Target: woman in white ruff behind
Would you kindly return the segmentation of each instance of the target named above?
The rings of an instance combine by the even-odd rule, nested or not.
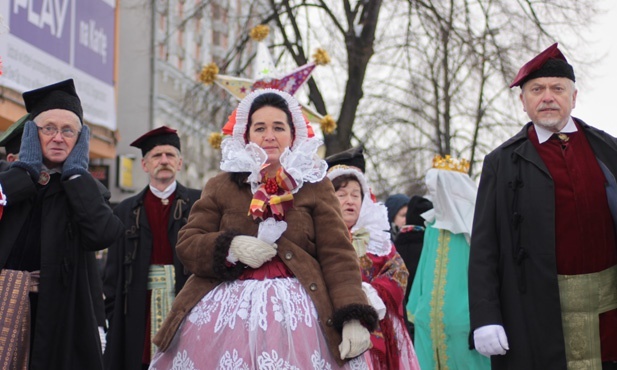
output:
[[[408,276],[408,271],[403,260],[393,245],[390,238],[387,210],[383,204],[374,200],[364,173],[364,158],[360,152],[361,169],[353,165],[354,159],[347,161],[337,161],[341,164],[330,167],[327,175],[332,182],[342,211],[343,219],[348,229],[361,266],[363,277],[363,287],[371,303],[378,313],[379,319],[379,328],[372,333],[370,355],[375,370],[419,370],[420,368],[405,322],[402,303]],[[330,157],[326,159],[329,164],[333,164]]]
[[[298,102],[289,94],[277,90],[267,89],[253,92],[243,99],[222,131],[231,135],[223,140],[221,168],[224,172],[209,180],[191,212],[187,225],[179,232],[177,255],[193,274],[174,302],[172,310],[153,342],[160,348],[151,363],[152,369],[370,369],[364,353],[370,346],[370,332],[376,328],[377,314],[369,304],[361,286],[362,279],[356,253],[349,239],[332,185],[326,177],[326,163],[315,154],[320,142],[314,138],[310,127],[302,115]]]

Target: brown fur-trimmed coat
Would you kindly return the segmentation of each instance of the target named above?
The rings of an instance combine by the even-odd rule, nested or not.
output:
[[[319,322],[326,336],[330,350],[336,358],[340,358],[338,347],[341,341],[341,329],[345,320],[358,319],[371,331],[376,327],[377,317],[361,288],[361,274],[356,252],[351,244],[347,229],[342,219],[339,203],[331,183],[327,178],[317,183],[306,183],[294,196],[294,207],[286,212],[287,229],[278,241],[278,255],[300,282],[311,297],[318,313]],[[176,250],[182,262],[193,274],[176,298],[167,319],[153,341],[162,350],[166,350],[184,318],[201,298],[223,281],[236,280],[246,266],[240,263],[228,268],[225,262],[231,241],[236,234],[257,236],[258,226],[247,213],[252,196],[249,184],[238,186],[232,179],[232,174],[222,173],[208,181],[201,196],[192,209],[187,224],[181,229]]]

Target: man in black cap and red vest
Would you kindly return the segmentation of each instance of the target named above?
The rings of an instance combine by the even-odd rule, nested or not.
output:
[[[573,69],[555,43],[522,67],[510,87],[521,86],[520,100],[531,121],[517,134],[486,156],[480,181],[472,233],[469,269],[469,290],[472,339],[478,352],[491,357],[493,369],[559,370],[568,369],[616,369],[617,353],[617,246],[616,242],[617,200],[617,139],[571,116],[577,96]]]
[[[98,327],[104,313],[102,290],[94,253],[105,248],[119,237],[123,230],[122,222],[113,213],[108,201],[110,195],[107,189],[88,173],[89,129],[83,123],[82,107],[72,79],[23,93],[24,102],[30,118],[24,125],[18,160],[12,162],[9,169],[0,173],[1,194],[5,201],[0,226],[0,360],[0,368],[59,369],[103,369],[101,342]]]
[[[177,182],[176,176],[182,167],[181,145],[176,130],[163,126],[140,136],[130,145],[141,149],[143,157],[141,162],[143,170],[149,175],[150,184],[140,193],[121,202],[114,211],[126,225],[126,233],[114,245],[110,247],[104,277],[107,316],[110,323],[110,329],[107,336],[108,342],[104,357],[106,369],[128,369],[140,370],[148,367],[155,348],[151,341],[170,309],[173,300],[188,278],[188,273],[178,259],[175,250],[178,232],[186,223],[191,207],[201,194],[199,190],[187,188]]]

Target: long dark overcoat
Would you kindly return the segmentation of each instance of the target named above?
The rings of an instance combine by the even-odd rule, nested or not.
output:
[[[126,228],[124,236],[109,248],[104,277],[105,306],[110,327],[107,337],[107,347],[104,355],[105,369],[141,369],[146,324],[147,302],[147,283],[151,256],[152,236],[143,201],[147,187],[138,194],[123,201],[114,209],[114,213],[122,220]],[[170,245],[174,247],[173,254],[176,280],[175,289],[176,293],[180,291],[189,275],[177,257],[175,250],[178,232],[186,223],[193,203],[200,197],[201,191],[188,188],[178,183],[168,225],[168,234]]]
[[[123,227],[119,219],[114,215],[108,203],[109,193],[105,187],[88,174],[66,181],[50,183],[42,204],[41,257],[41,272],[34,342],[31,351],[30,369],[56,369],[63,370],[102,369],[102,352],[97,326],[97,316],[102,314],[103,305],[100,279],[98,275],[94,252],[105,248],[122,234]],[[0,181],[8,202],[0,223],[0,266],[4,267],[22,228],[32,210],[37,190],[29,175],[19,167],[0,173]]]
[[[485,157],[478,193],[472,235],[469,268],[469,290],[471,325],[471,332],[481,326],[492,324],[504,325],[510,349],[504,356],[491,356],[493,369],[560,370],[566,369],[566,364],[557,276],[555,250],[555,201],[553,181],[547,168],[531,142],[527,137],[529,122],[519,133]],[[582,128],[598,160],[605,165],[605,173],[609,178],[617,176],[617,139],[576,119],[575,120]],[[515,228],[514,218],[519,219],[519,232]],[[617,215],[613,214],[613,219],[617,221]],[[513,216],[516,211],[521,217]]]

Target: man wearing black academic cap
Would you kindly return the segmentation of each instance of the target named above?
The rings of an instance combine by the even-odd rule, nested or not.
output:
[[[521,86],[520,100],[531,121],[517,134],[486,156],[480,181],[472,233],[469,269],[469,292],[472,333],[470,339],[479,352],[491,358],[493,369],[559,370],[566,369],[617,369],[617,245],[616,241],[617,201],[617,139],[571,116],[577,97],[573,68],[554,44],[522,67],[511,86]]]
[[[102,287],[96,268],[95,251],[103,249],[119,237],[123,229],[120,220],[114,216],[108,202],[110,193],[88,173],[89,129],[84,125],[81,104],[72,80],[68,80],[23,93],[23,97],[30,119],[24,123],[18,160],[12,162],[9,169],[0,173],[0,184],[5,202],[0,223],[0,266],[2,273],[0,280],[0,368],[59,369],[102,369],[102,351],[97,319],[103,315]]]
[[[170,308],[173,299],[188,278],[188,273],[178,259],[175,250],[178,231],[185,225],[192,205],[200,196],[200,190],[186,188],[176,181],[176,175],[182,166],[181,145],[176,130],[163,126],[143,135],[130,144],[142,150],[142,168],[149,176],[150,184],[140,193],[121,202],[114,211],[124,222],[126,229],[125,235],[110,247],[104,279],[107,313],[110,327],[105,355],[105,368],[110,369],[146,369],[155,350],[151,340]]]

